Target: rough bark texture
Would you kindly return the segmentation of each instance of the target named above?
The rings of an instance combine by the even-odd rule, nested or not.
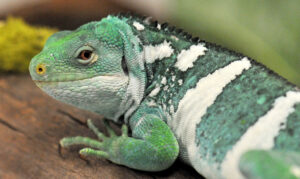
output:
[[[84,136],[95,137],[93,133],[86,127],[86,119],[90,118],[94,121],[101,131],[105,131],[102,121],[102,117],[92,113],[75,108],[59,102],[46,95],[34,85],[29,76],[25,75],[2,75],[0,78],[0,172],[0,178],[200,178],[200,175],[195,172],[192,168],[178,161],[169,169],[163,172],[154,173],[138,171],[114,164],[108,161],[92,159],[84,160],[78,157],[78,151],[80,146],[69,149],[70,150],[63,149],[61,156],[58,151],[58,142],[62,137],[79,135]]]

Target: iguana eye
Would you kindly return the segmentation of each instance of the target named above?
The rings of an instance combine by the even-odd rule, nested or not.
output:
[[[90,60],[92,56],[93,52],[89,50],[82,50],[79,55],[78,58],[82,59],[83,60]]]
[[[84,46],[77,50],[77,51],[75,55],[75,58],[76,56],[78,62],[85,65],[87,64],[91,64],[97,61],[98,57],[97,55],[91,47],[87,46]]]

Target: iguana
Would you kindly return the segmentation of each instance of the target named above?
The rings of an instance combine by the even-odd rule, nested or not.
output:
[[[159,171],[167,169],[178,158],[195,168],[200,174],[208,178],[300,178],[300,92],[298,88],[259,63],[241,54],[226,49],[214,44],[195,38],[179,29],[145,18],[127,15],[111,15],[101,20],[88,23],[73,31],[65,31],[57,32],[48,39],[42,51],[32,59],[29,69],[32,78],[40,88],[54,98],[66,103],[100,114],[117,123],[123,124],[121,136],[117,136],[107,123],[109,136],[104,136],[89,119],[86,124],[97,136],[99,140],[81,136],[63,138],[60,142],[62,148],[84,143],[87,147],[79,151],[80,155],[107,159],[117,164],[144,171]],[[128,136],[128,127],[131,132]]]

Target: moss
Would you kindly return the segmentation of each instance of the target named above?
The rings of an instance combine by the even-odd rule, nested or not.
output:
[[[49,28],[43,27],[34,27],[29,25],[25,23],[22,19],[13,17],[9,17],[5,22],[1,22],[0,25],[0,72],[27,72],[29,63],[32,57],[38,53],[42,48],[48,37],[57,30]]]

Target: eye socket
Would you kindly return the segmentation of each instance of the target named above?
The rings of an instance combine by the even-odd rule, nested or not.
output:
[[[92,56],[93,52],[89,50],[83,50],[79,53],[78,58],[79,58],[83,60],[89,60]]]
[[[98,60],[98,56],[95,52],[93,48],[89,46],[83,46],[81,47],[77,50],[75,54],[75,58],[76,58],[78,62],[84,65],[88,65],[93,63],[97,61]]]

